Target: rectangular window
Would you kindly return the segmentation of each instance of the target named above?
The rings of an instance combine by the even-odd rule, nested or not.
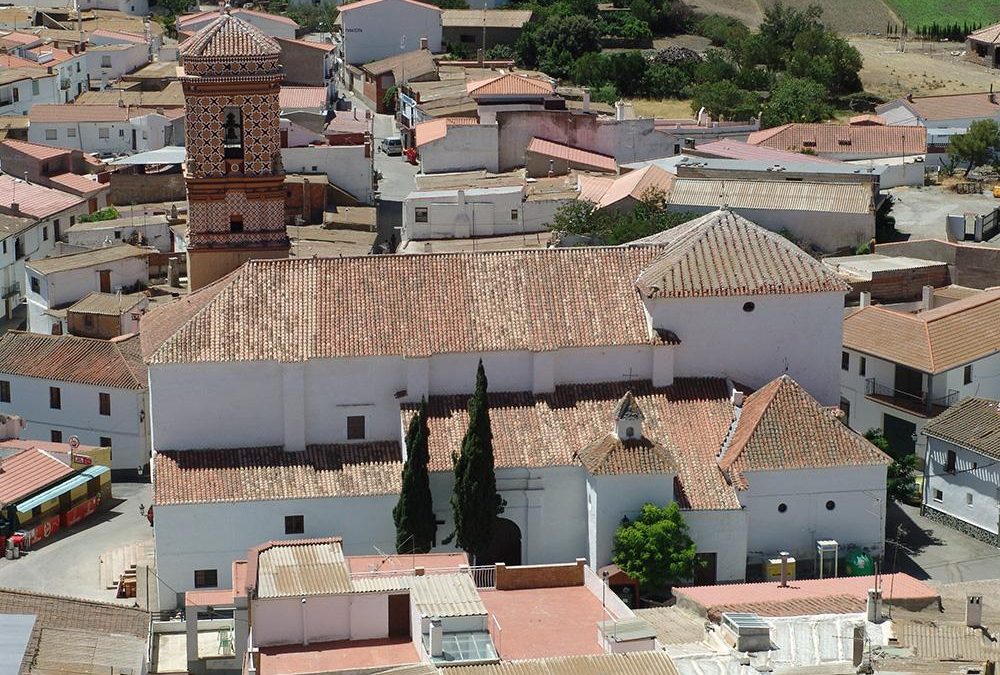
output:
[[[518,220],[518,210],[516,209],[511,209],[511,220],[514,221]]]
[[[428,223],[428,209],[425,207],[416,207],[414,210],[414,218],[415,222],[420,223]]]
[[[304,515],[292,515],[290,516],[285,516],[284,520],[285,528],[285,534],[300,534],[304,533]]]
[[[112,448],[112,441],[110,437],[99,437],[99,443],[100,447],[105,448]]]
[[[858,372],[861,377],[866,375],[866,357],[860,357],[859,362],[859,367]]]
[[[111,57],[108,55],[102,55],[101,60],[101,68],[111,68]]]
[[[111,416],[111,399],[109,393],[99,393],[99,413],[103,416]]]
[[[57,140],[57,129],[45,129],[45,139],[50,141]]]
[[[11,402],[11,395],[10,382],[5,380],[0,381],[0,402],[9,403]]]
[[[933,489],[933,501],[938,502],[943,502],[943,492],[939,489]]]
[[[946,459],[945,470],[948,473],[954,474],[956,471],[956,465],[957,457],[955,451],[951,450],[948,450]]]
[[[229,221],[230,219],[230,233],[242,233],[244,230],[244,223],[242,215],[231,215]]]
[[[67,137],[71,138],[75,138],[77,134],[76,129],[71,127],[67,129]]]
[[[110,137],[108,128],[99,128],[98,130],[100,139],[109,139]]]
[[[51,442],[57,443],[61,443],[63,440],[63,433],[59,430],[50,430],[50,438]]]
[[[32,80],[31,86],[32,88],[32,96],[40,96],[40,86],[38,80]]]
[[[49,387],[50,409],[61,409],[61,391],[59,387]]]
[[[30,279],[30,288],[33,293],[40,293],[40,282],[38,278],[32,276]]]
[[[218,583],[218,573],[216,569],[194,570],[194,584],[195,588],[217,587]]]
[[[119,129],[119,136],[120,138],[125,136],[125,132],[124,129]]]
[[[347,416],[347,438],[350,440],[361,440],[365,438],[365,416]]]
[[[48,241],[49,237],[48,227],[47,226],[43,226],[42,231],[42,237],[43,241]]]
[[[974,503],[974,496],[972,492],[967,492],[966,497],[966,503],[969,508],[973,507]]]
[[[971,384],[973,379],[973,365],[969,365],[965,366],[963,373],[963,383],[966,385]]]
[[[849,353],[845,351],[846,352],[842,352],[841,368],[845,371],[849,371],[850,357]]]

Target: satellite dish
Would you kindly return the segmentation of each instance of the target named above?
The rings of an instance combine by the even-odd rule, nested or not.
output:
[[[70,447],[75,450],[80,446],[80,440],[77,435],[72,435],[68,440]]]

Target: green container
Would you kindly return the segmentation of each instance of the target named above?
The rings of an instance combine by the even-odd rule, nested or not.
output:
[[[874,562],[870,556],[858,548],[852,548],[847,551],[845,558],[844,568],[848,576],[870,576],[875,574]]]

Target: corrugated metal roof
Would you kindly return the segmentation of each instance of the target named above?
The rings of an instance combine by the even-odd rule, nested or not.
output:
[[[64,104],[35,104],[28,115],[32,123],[98,122],[123,122],[129,120],[131,116],[129,107],[120,107],[116,105],[86,105]]]
[[[755,209],[867,214],[871,213],[873,208],[873,197],[870,185],[863,183],[817,183],[786,181],[724,180],[678,178],[673,183],[669,203],[680,206],[707,206],[720,207],[724,205],[736,209]]]
[[[350,593],[353,589],[340,542],[329,541],[320,543],[278,545],[272,546],[259,554],[257,573],[257,590],[259,598],[271,598]]]
[[[965,400],[942,413],[924,428],[923,433],[968,447],[1000,460],[1000,401],[973,397]]]
[[[447,667],[448,675],[678,675],[678,671],[667,653],[662,651],[650,651],[630,653],[593,655],[511,661],[485,665]]]
[[[469,574],[436,574],[412,578],[411,595],[416,609],[423,617],[449,617],[486,615],[487,611]]]
[[[93,292],[69,307],[68,311],[83,313],[117,316],[129,311],[147,297],[145,293],[126,294],[122,295],[109,293]]]

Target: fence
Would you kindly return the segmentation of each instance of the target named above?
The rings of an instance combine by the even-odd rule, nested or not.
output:
[[[459,574],[464,573],[471,577],[477,589],[496,589],[496,569],[494,565],[471,566],[461,565],[457,567],[423,568],[423,575]],[[393,576],[412,576],[416,573],[414,569],[405,570],[393,569],[385,570],[372,570],[360,572],[352,572],[350,576],[354,579],[360,579],[381,578]]]

